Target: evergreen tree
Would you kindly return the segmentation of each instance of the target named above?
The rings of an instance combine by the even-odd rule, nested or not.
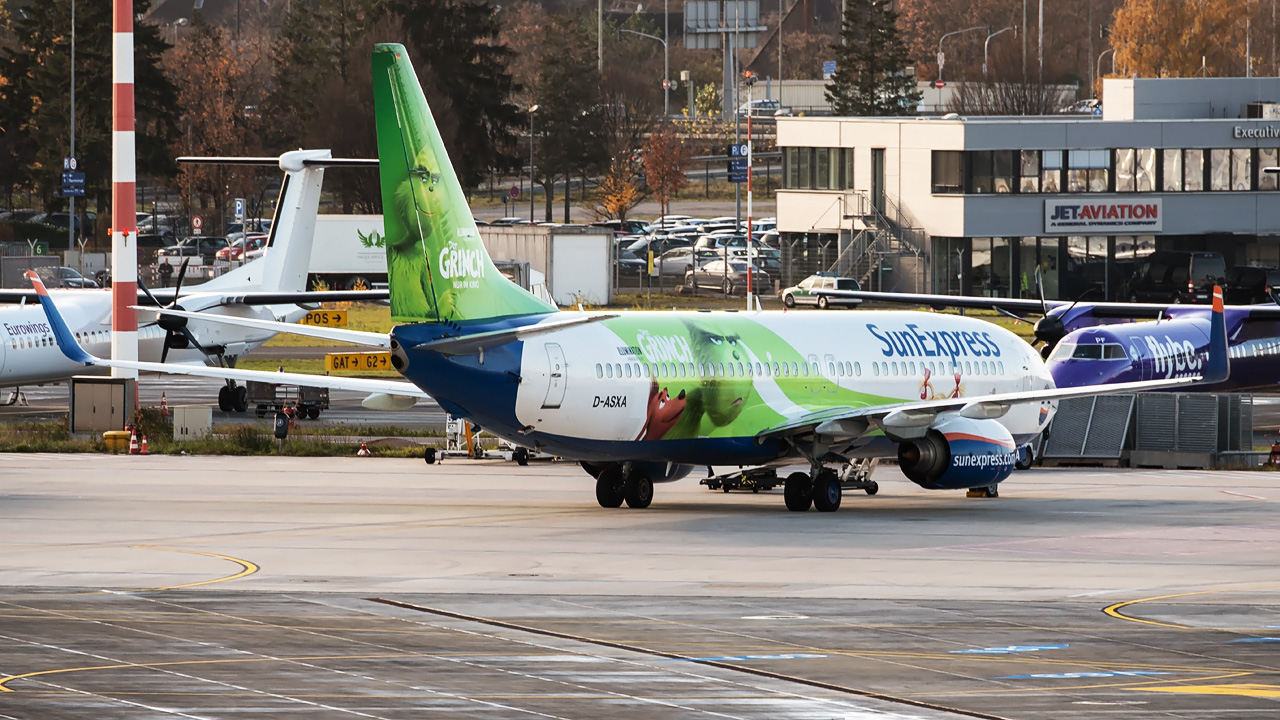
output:
[[[834,45],[837,67],[827,86],[826,96],[838,116],[891,116],[914,115],[921,97],[913,78],[903,72],[909,63],[905,45],[897,33],[897,12],[893,9],[893,0],[848,0],[838,43]]]
[[[544,53],[540,61],[535,100],[540,107],[535,117],[535,134],[538,144],[536,180],[545,190],[546,221],[551,221],[554,184],[559,178],[565,181],[565,222],[568,222],[568,181],[572,174],[599,167],[608,162],[605,122],[606,108],[602,107],[600,81],[596,63],[596,46],[586,31],[581,15],[573,14],[558,17],[545,32],[543,45],[560,49],[553,53]]]
[[[30,4],[12,17],[13,44],[0,59],[0,114],[0,132],[12,154],[5,163],[17,171],[7,181],[32,187],[42,196],[47,210],[65,206],[59,195],[62,158],[69,154],[71,0],[49,0]],[[112,4],[79,2],[76,9],[76,154],[86,175],[86,191],[103,215],[110,205],[112,134]],[[136,154],[138,174],[172,174],[174,166],[166,145],[176,133],[176,89],[160,68],[160,56],[169,46],[161,39],[157,26],[137,22],[134,30]],[[150,5],[149,0],[135,0],[135,12],[142,17]]]

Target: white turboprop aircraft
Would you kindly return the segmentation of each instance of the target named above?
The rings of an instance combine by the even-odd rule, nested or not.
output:
[[[411,382],[341,378],[101,360],[84,351],[63,327],[53,301],[41,294],[59,345],[76,363],[248,380],[261,378],[406,397],[431,396],[447,411],[517,444],[578,460],[595,479],[596,499],[604,507],[648,507],[655,483],[680,479],[698,465],[808,466],[786,478],[784,497],[789,510],[835,511],[841,503],[842,483],[831,467],[858,457],[896,457],[905,477],[928,489],[985,489],[988,496],[1012,473],[1016,446],[1041,432],[1052,418],[1059,399],[1223,380],[1229,371],[1220,296],[1211,322],[1212,335],[1200,376],[1095,387],[1055,388],[1037,352],[1018,336],[978,319],[913,312],[782,313],[778,312],[561,312],[500,276],[487,254],[404,47],[387,43],[373,52],[374,100],[393,320],[404,321],[388,334],[292,326],[246,318],[220,318],[220,322],[391,349],[393,366]]]
[[[386,291],[304,293],[325,166],[352,165],[353,161],[332,159],[328,149],[289,152],[277,158],[183,158],[190,162],[248,164],[278,164],[285,174],[268,244],[272,253],[182,293],[182,267],[176,287],[147,290],[140,282],[139,302],[152,304],[140,308],[139,359],[162,363],[234,365],[238,358],[273,337],[276,331],[208,322],[205,318],[216,315],[296,322],[308,311],[299,304],[336,300],[386,299]],[[45,311],[35,303],[33,291],[0,290],[0,300],[18,303],[0,307],[0,387],[15,388],[13,400],[18,399],[20,387],[63,382],[77,374],[105,373],[109,368],[87,368],[66,358],[56,345]],[[75,339],[95,353],[110,354],[112,294],[104,290],[51,290]],[[225,411],[246,411],[245,388],[230,381],[219,392],[219,407]],[[163,317],[156,321],[155,305],[197,312],[194,318]]]

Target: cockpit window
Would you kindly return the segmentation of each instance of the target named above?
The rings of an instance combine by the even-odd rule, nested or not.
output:
[[[1127,359],[1127,355],[1122,345],[1116,343],[1096,344],[1075,344],[1061,343],[1055,350],[1050,359],[1057,361],[1063,361],[1068,359],[1079,360],[1122,360]]]

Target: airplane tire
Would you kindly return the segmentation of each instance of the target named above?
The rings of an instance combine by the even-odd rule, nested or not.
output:
[[[247,393],[247,388],[244,386],[236,386],[230,393],[230,398],[232,402],[232,410],[237,413],[242,413],[246,412],[248,408]]]
[[[644,509],[649,507],[653,498],[653,484],[647,473],[642,471],[632,472],[631,477],[627,480],[624,495],[626,504],[632,509]]]
[[[528,450],[523,447],[516,447],[512,452],[512,459],[518,466],[527,466],[529,461]]]
[[[808,474],[796,471],[787,477],[784,487],[784,498],[787,509],[796,512],[804,512],[808,510],[812,502],[811,493],[811,483]]]
[[[838,476],[829,470],[822,470],[818,475],[812,491],[814,507],[820,512],[833,512],[839,509],[842,497],[842,490]]]
[[[218,395],[218,407],[221,412],[229,412],[231,407],[230,394],[230,389],[224,384],[219,390]]]
[[[620,468],[615,465],[603,468],[597,477],[596,490],[596,497],[600,507],[611,508],[619,508],[625,499],[626,486]]]

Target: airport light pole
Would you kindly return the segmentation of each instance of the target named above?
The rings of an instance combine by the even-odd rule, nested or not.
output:
[[[1105,56],[1109,53],[1112,55],[1111,64],[1111,73],[1115,75],[1115,63],[1114,48],[1109,48],[1100,53],[1095,64],[1095,80],[1101,77],[1101,70],[1100,70],[1102,59]]]
[[[112,280],[111,353],[114,360],[134,361],[138,359],[137,312],[131,308],[137,304],[136,182],[134,91],[134,16],[132,0],[113,0],[113,48],[112,195]],[[134,369],[112,368],[112,377],[137,379],[139,373]]]
[[[989,30],[989,26],[975,26],[972,27],[943,34],[939,39],[937,55],[938,67],[938,80],[943,79],[943,67],[945,63],[945,57],[943,51],[943,43],[948,37],[960,34],[982,30]]]
[[[1014,29],[1016,37],[1016,29],[1014,26],[1010,26],[989,34],[984,42],[984,59],[983,64],[984,82],[987,78],[988,72],[989,44],[992,39],[1001,34]]]
[[[534,104],[529,107],[528,110],[530,121],[530,162],[529,166],[530,186],[529,191],[530,213],[530,225],[534,224],[534,143],[535,139],[534,134],[534,114],[540,109],[540,105]]]
[[[652,39],[661,43],[664,49],[664,78],[662,86],[664,91],[664,116],[669,117],[670,80],[669,75],[669,48],[666,40],[657,36],[641,32],[621,28],[619,32],[633,34]]]

